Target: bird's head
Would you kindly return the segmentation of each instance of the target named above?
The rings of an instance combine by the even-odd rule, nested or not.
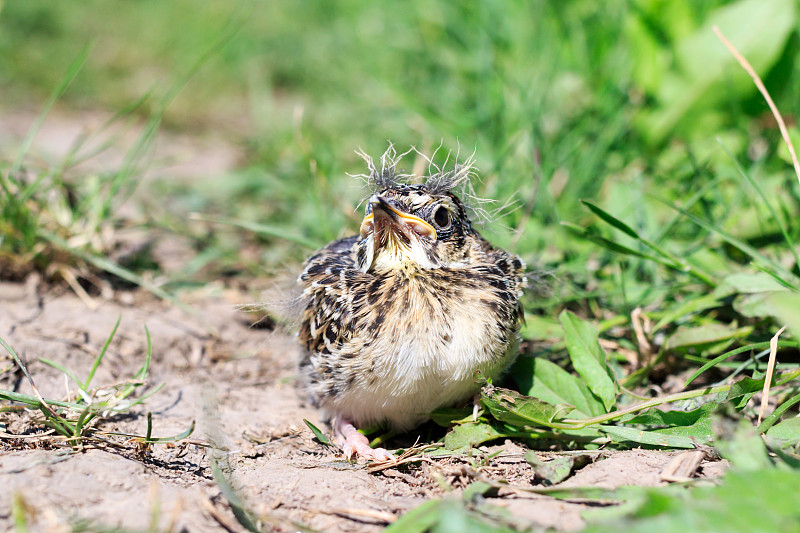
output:
[[[468,241],[474,234],[465,206],[457,196],[448,190],[439,190],[434,186],[426,184],[399,184],[395,183],[376,192],[368,199],[360,231],[361,238],[357,245],[357,260],[360,270],[365,272],[377,269],[426,269],[437,268],[462,261],[468,252]]]

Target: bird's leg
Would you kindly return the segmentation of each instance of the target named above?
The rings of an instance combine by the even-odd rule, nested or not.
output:
[[[372,449],[369,445],[369,440],[353,426],[350,422],[337,416],[333,424],[334,436],[336,443],[343,451],[348,460],[355,454],[374,461],[395,460],[394,455],[382,448]]]
[[[481,395],[479,391],[478,393],[474,395],[472,400],[473,402],[473,411],[472,416],[473,422],[477,422],[478,416],[479,411],[480,413],[481,407],[481,402],[480,404]]]

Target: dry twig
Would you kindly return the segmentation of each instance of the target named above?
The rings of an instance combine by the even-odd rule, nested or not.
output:
[[[777,351],[777,347],[779,336],[783,333],[787,326],[783,326],[770,340],[770,352],[764,386],[762,396],[761,404],[757,421],[757,425],[760,425],[768,403],[776,359]]]
[[[790,138],[784,121],[774,102],[768,92],[761,79],[750,64],[724,35],[717,26],[713,26],[712,29],[723,44],[727,47],[734,57],[744,69],[752,78],[756,86],[768,104],[779,127],[782,137],[788,148],[792,159],[795,172],[800,184],[800,165],[793,145]]]

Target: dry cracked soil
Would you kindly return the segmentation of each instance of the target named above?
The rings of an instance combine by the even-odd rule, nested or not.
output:
[[[75,390],[60,371],[40,360],[51,360],[85,376],[120,315],[122,324],[93,380],[96,385],[119,383],[134,375],[146,357],[146,325],[152,340],[152,363],[146,387],[166,386],[128,414],[113,416],[101,423],[102,430],[141,435],[146,431],[146,412],[153,412],[153,436],[175,435],[196,424],[191,437],[173,444],[156,444],[146,449],[129,440],[117,439],[117,445],[73,447],[42,434],[38,413],[24,410],[0,413],[4,428],[0,448],[0,528],[12,529],[12,506],[23,507],[33,530],[70,530],[78,523],[107,528],[203,531],[242,530],[210,466],[212,442],[227,479],[250,511],[275,530],[292,531],[303,525],[318,531],[376,531],[427,499],[457,495],[477,474],[467,457],[431,458],[371,473],[364,463],[348,463],[333,450],[316,441],[302,419],[326,428],[316,411],[306,403],[296,381],[299,348],[291,334],[254,327],[250,316],[236,310],[246,296],[232,289],[208,290],[187,301],[190,312],[165,304],[142,291],[127,294],[126,301],[103,301],[93,309],[67,289],[41,289],[35,278],[27,283],[0,283],[0,334],[23,359],[44,398],[62,399]],[[594,453],[594,461],[578,471],[562,485],[613,488],[623,485],[663,485],[661,475],[678,452],[638,450]],[[491,502],[505,508],[518,524],[539,529],[578,530],[583,526],[582,511],[596,506],[577,500],[559,500],[510,488],[501,490]],[[477,470],[485,478],[508,481],[512,487],[533,487],[538,483],[520,445],[509,441],[477,450],[486,457],[494,455]],[[6,358],[0,378],[0,388],[31,394],[30,384]],[[703,462],[699,475],[719,475],[721,463]]]

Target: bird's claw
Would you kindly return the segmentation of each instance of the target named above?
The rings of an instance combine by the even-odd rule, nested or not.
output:
[[[369,444],[369,439],[361,433],[349,422],[345,420],[337,418],[334,424],[334,435],[336,443],[342,450],[348,460],[352,459],[354,455],[375,461],[392,461],[396,460],[395,456],[384,448],[371,448]]]

